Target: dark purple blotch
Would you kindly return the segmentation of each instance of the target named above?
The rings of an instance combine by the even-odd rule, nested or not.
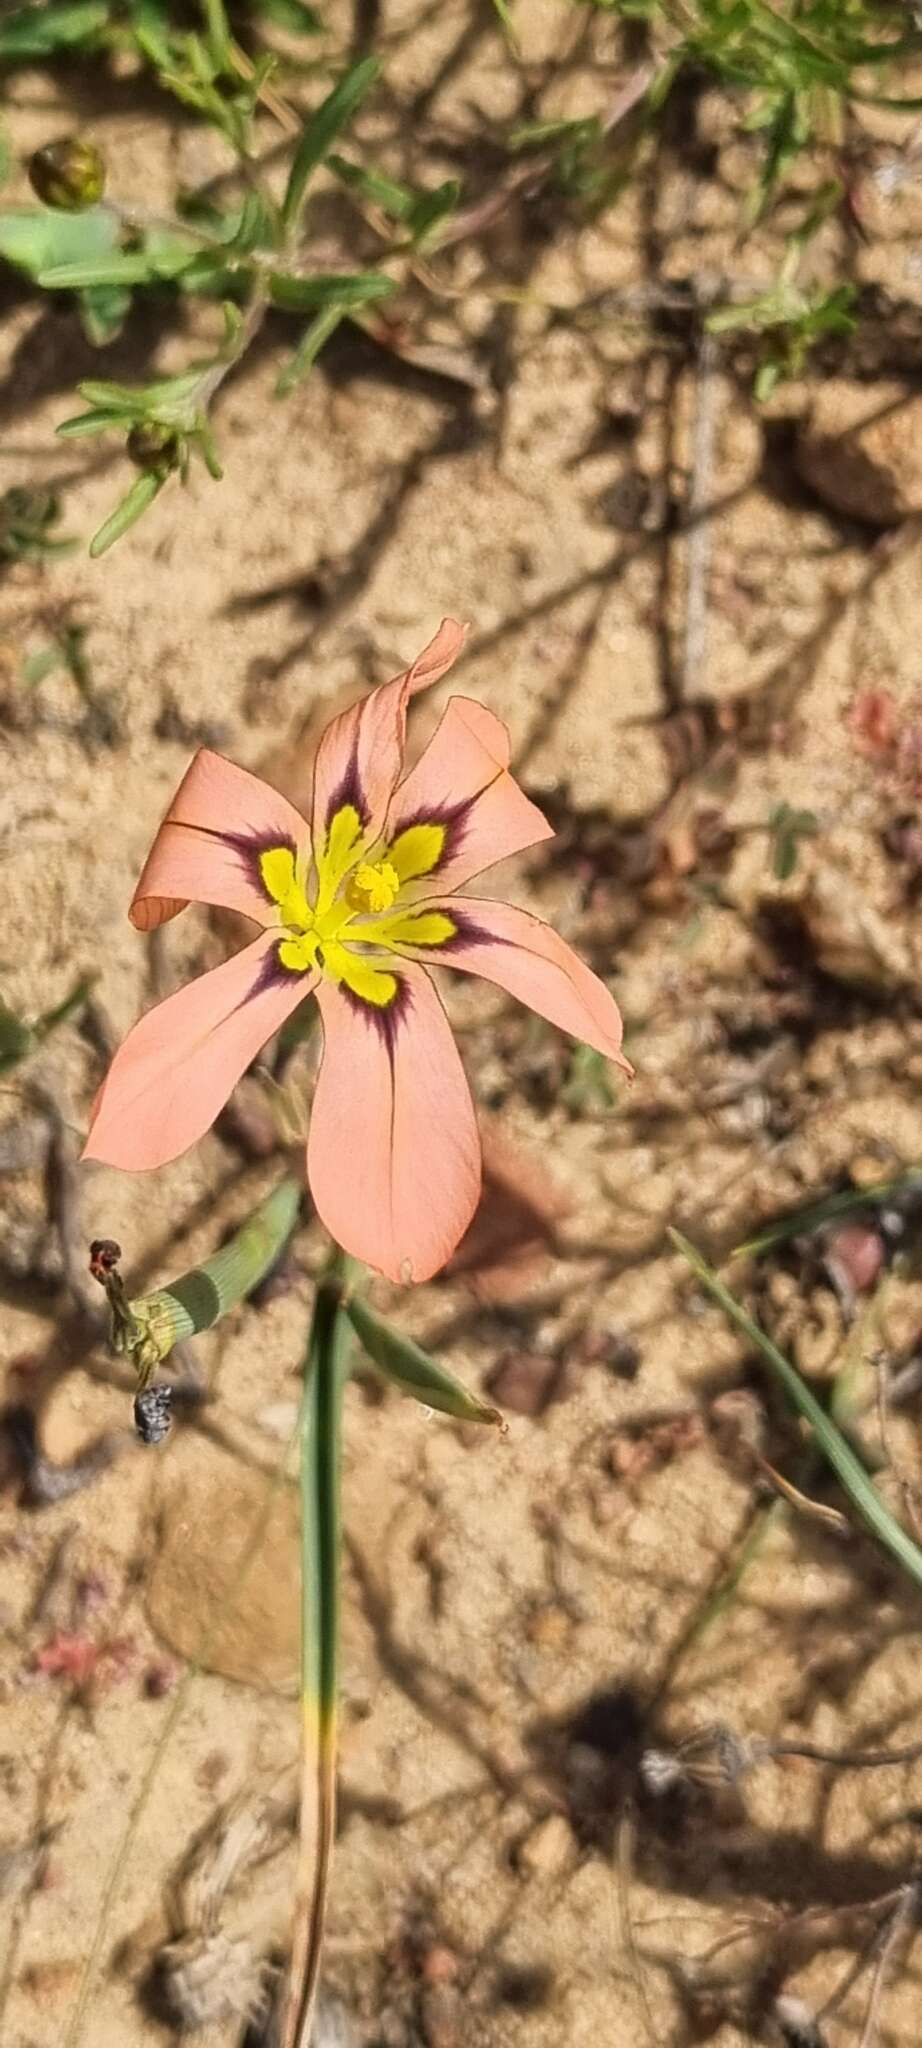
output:
[[[374,1004],[362,998],[343,981],[340,985],[341,993],[349,1005],[377,1035],[385,1047],[393,1071],[396,1044],[400,1029],[413,1007],[413,992],[408,980],[396,972],[397,989],[394,996],[387,1005]],[[385,971],[393,972],[389,965]]]
[[[362,831],[366,829],[370,814],[368,799],[360,774],[358,749],[358,737],[356,733],[349,763],[340,782],[332,792],[328,801],[325,823],[327,833],[335,815],[343,808],[352,807],[358,815]]]

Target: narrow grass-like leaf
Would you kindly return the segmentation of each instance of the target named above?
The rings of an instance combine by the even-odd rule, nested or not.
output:
[[[275,387],[277,396],[286,396],[308,374],[325,343],[346,316],[346,308],[338,303],[331,303],[317,314],[306,330],[297,349],[278,379]]]
[[[326,159],[327,167],[351,190],[355,191],[360,198],[377,207],[391,218],[400,221],[408,219],[419,197],[413,189],[390,178],[382,172],[364,168],[335,153],[330,153]]]
[[[94,408],[85,414],[74,416],[59,424],[55,431],[60,438],[73,439],[89,437],[107,431],[123,429],[133,424],[135,414],[100,408]]]
[[[407,223],[413,247],[421,247],[437,239],[437,232],[442,223],[456,210],[461,192],[461,185],[459,180],[447,180],[437,188],[419,194]]]
[[[382,1376],[421,1403],[460,1420],[503,1425],[501,1410],[482,1401],[417,1344],[389,1324],[359,1297],[351,1296],[346,1303],[346,1311],[354,1329],[373,1364]]]
[[[33,1032],[41,1040],[84,1007],[90,995],[95,978],[91,975],[80,978],[61,1001],[40,1014],[33,1022]]]
[[[57,265],[39,271],[37,281],[42,288],[47,290],[70,289],[74,290],[100,286],[131,286],[149,282],[154,275],[149,258],[142,252],[115,252],[112,256],[96,260]]]
[[[270,292],[273,303],[283,309],[292,311],[311,310],[333,303],[340,307],[358,305],[389,296],[396,289],[395,280],[379,272],[372,271],[361,273],[325,273],[310,277],[297,277],[274,272],[270,280]]]
[[[306,123],[294,155],[282,207],[282,221],[286,230],[291,230],[297,221],[310,177],[323,160],[340,130],[354,113],[376,79],[380,67],[377,58],[367,57],[351,67]]]
[[[340,1486],[342,1401],[353,1338],[341,1301],[345,1262],[340,1254],[333,1269],[318,1287],[307,1356],[301,1426],[302,1720],[302,1774],[299,1846],[291,1972],[281,2048],[308,2048],[312,2013],[319,1974],[330,1862],[334,1840],[341,1521]]]
[[[264,1200],[228,1242],[209,1258],[170,1284],[128,1302],[128,1325],[112,1333],[117,1350],[130,1351],[141,1368],[161,1363],[176,1344],[209,1329],[253,1291],[276,1262],[296,1222],[301,1196],[301,1184],[295,1177],[286,1177]]]
[[[693,1245],[676,1230],[670,1228],[668,1235],[694,1272],[700,1283],[766,1360],[792,1403],[812,1428],[817,1447],[835,1473],[866,1526],[914,1582],[922,1586],[922,1550],[885,1506],[865,1469],[840,1430],[830,1418],[792,1364],[756,1324]]]
[[[0,998],[0,1073],[5,1072],[25,1057],[34,1044],[33,1034],[30,1026],[13,1011]]]
[[[859,1188],[847,1189],[801,1206],[779,1217],[756,1236],[734,1248],[732,1257],[757,1256],[798,1235],[808,1235],[844,1215],[913,1193],[922,1193],[922,1167],[909,1168],[899,1176]]]
[[[28,1023],[23,1020],[0,999],[0,1074],[17,1064],[38,1048],[50,1033],[84,1005],[92,985],[91,979],[81,978],[60,1002]],[[51,673],[62,659],[60,649],[49,650],[42,655],[43,673]],[[41,679],[37,666],[31,676],[23,675],[23,680],[35,683]]]
[[[93,536],[89,546],[89,553],[92,558],[98,558],[140,518],[158,494],[166,479],[147,472],[139,477],[119,505]]]
[[[200,383],[205,365],[201,363],[175,376],[132,386],[100,380],[83,380],[77,387],[80,394],[89,404],[105,407],[123,405],[139,414],[156,409],[159,415],[168,404],[179,405],[194,392]]]

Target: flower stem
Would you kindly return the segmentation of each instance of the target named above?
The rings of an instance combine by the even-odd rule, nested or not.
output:
[[[308,1341],[301,1419],[301,1509],[302,1649],[301,1655],[302,1775],[299,1851],[291,1975],[281,2048],[299,2048],[308,2040],[320,1965],[328,1879],[334,1838],[341,1529],[341,1431],[343,1395],[354,1337],[342,1303],[352,1264],[341,1251],[335,1251],[325,1277],[319,1282]]]

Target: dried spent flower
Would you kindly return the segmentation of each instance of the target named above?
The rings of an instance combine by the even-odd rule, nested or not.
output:
[[[154,420],[140,421],[131,428],[127,438],[127,451],[130,458],[140,470],[164,478],[179,466],[182,459],[182,439],[174,428]]]
[[[145,1388],[136,1395],[134,1402],[134,1418],[137,1434],[145,1444],[156,1444],[162,1442],[169,1433],[171,1421],[172,1388],[167,1382]]]
[[[730,1728],[719,1725],[694,1732],[673,1750],[647,1749],[640,1758],[640,1773],[645,1786],[655,1797],[661,1797],[681,1782],[714,1787],[735,1785],[758,1760],[763,1746],[741,1740]]]

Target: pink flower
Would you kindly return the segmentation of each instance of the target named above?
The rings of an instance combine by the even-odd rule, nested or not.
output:
[[[121,1046],[95,1103],[84,1155],[129,1170],[152,1169],[176,1158],[207,1131],[259,1049],[309,992],[319,1003],[325,1045],[309,1125],[308,1176],[317,1211],[338,1245],[394,1280],[424,1281],[447,1262],[471,1220],[481,1188],[480,1146],[469,1086],[428,965],[458,968],[481,975],[624,1067],[620,1013],[605,986],[549,927],[518,907],[457,893],[485,868],[551,835],[547,821],[509,774],[509,735],[494,715],[469,698],[453,697],[419,763],[403,777],[406,708],[410,696],[442,677],[462,650],[466,629],[448,619],[411,667],[329,724],[315,762],[312,825],[273,788],[206,748],[196,755],[156,836],[129,911],[136,929],[148,931],[195,901],[241,911],[262,929],[250,945],[146,1013]]]

